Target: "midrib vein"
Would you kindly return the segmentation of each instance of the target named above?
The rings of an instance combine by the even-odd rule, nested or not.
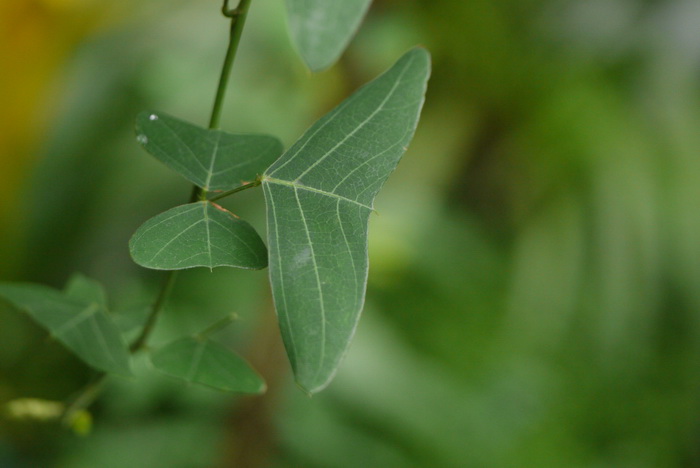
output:
[[[303,190],[345,201],[365,208],[373,211],[373,207],[366,205],[359,202],[335,193],[329,192],[295,182],[278,179],[267,176],[262,180],[262,182],[290,187],[296,190]]]

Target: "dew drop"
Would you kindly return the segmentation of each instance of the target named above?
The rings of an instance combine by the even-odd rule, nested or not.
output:
[[[149,120],[153,121],[158,120],[158,116],[156,114],[152,114],[149,116]]]
[[[146,135],[141,134],[137,136],[137,141],[142,144],[144,145],[148,143],[148,139]]]

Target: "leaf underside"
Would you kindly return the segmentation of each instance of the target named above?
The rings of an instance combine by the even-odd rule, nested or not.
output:
[[[15,307],[29,314],[34,320],[87,364],[97,369],[125,376],[131,375],[129,354],[127,346],[113,321],[108,314],[103,304],[96,300],[80,300],[75,295],[71,296],[44,286],[32,284],[12,284],[2,283],[0,287],[0,298],[5,300]]]
[[[267,250],[262,240],[252,226],[221,207],[211,202],[201,201],[173,208],[154,217],[144,223],[131,238],[129,245],[131,256],[136,263],[147,268],[166,270],[173,270],[204,266],[210,268],[225,266],[249,269],[261,269],[267,267]]]
[[[234,134],[222,131],[202,128],[162,113],[142,112],[137,116],[136,125],[137,139],[149,153],[199,187],[207,191],[227,191],[254,180],[276,159],[282,154],[283,144],[276,138],[268,135],[246,134]]]
[[[298,384],[309,392],[320,391],[331,380],[350,342],[363,306],[368,272],[367,243],[368,220],[375,196],[400,159],[416,128],[430,70],[429,53],[417,47],[405,54],[390,70],[361,89],[316,123],[277,161],[263,175],[262,181],[267,207],[270,278],[282,335]]]
[[[266,388],[265,382],[251,367],[248,363],[236,354],[216,342],[206,339],[201,340],[191,337],[174,341],[152,353],[151,360],[154,367],[165,374],[188,382],[195,383],[223,391],[253,394],[263,393]]]
[[[339,57],[347,46],[360,24],[372,0],[287,0],[288,19],[291,36],[296,47],[308,67],[315,72],[320,71],[332,65]]]

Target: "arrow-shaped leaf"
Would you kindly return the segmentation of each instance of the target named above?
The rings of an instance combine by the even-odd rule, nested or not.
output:
[[[267,266],[267,252],[264,243],[252,226],[218,205],[206,200],[173,208],[150,219],[138,229],[129,242],[131,256],[137,264],[151,269],[172,270],[203,266],[211,268],[219,266],[226,266],[250,269],[260,269]]]
[[[205,129],[161,113],[145,112],[138,115],[136,122],[137,139],[149,153],[196,185],[208,191],[226,191],[253,180],[265,170],[283,152],[283,146],[277,138],[267,135],[245,134],[233,134],[218,130]]]
[[[236,354],[210,339],[198,339],[189,337],[177,340],[153,352],[151,360],[155,368],[166,374],[192,383],[196,383],[216,389],[230,392],[256,394],[263,393],[266,388],[265,382],[249,364]]]
[[[313,71],[320,71],[332,65],[339,57],[347,46],[360,24],[372,0],[287,0],[288,19],[291,36],[299,52],[309,68]]]
[[[262,179],[268,214],[268,242],[270,250],[270,279],[283,338],[298,383],[309,392],[318,391],[328,384],[348,346],[363,307],[368,268],[367,249],[367,228],[374,197],[401,157],[416,128],[430,70],[429,53],[419,48],[408,52],[387,72],[361,89],[316,123],[277,161],[270,167]]]
[[[15,307],[27,313],[40,325],[46,329],[57,339],[89,365],[101,370],[127,376],[131,374],[128,348],[117,328],[100,302],[80,300],[44,286],[31,284],[12,284],[2,283],[0,287],[0,298],[5,300]]]

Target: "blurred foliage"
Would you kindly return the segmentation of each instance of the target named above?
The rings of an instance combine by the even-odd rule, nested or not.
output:
[[[275,325],[265,273],[227,270],[185,272],[153,344],[200,328],[233,311],[242,318],[218,337],[252,359],[270,385],[266,397],[238,399],[180,384],[142,369],[137,380],[113,380],[94,409],[93,432],[85,439],[46,423],[0,419],[0,466],[115,467],[271,466],[280,467],[519,466],[612,467],[696,466],[700,464],[700,214],[699,132],[700,4],[693,0],[472,0],[468,1],[378,0],[342,62],[323,74],[309,75],[288,43],[282,0],[255,0],[244,36],[223,118],[225,130],[270,132],[290,144],[311,122],[417,42],[426,45],[434,56],[434,70],[421,126],[410,149],[378,200],[370,231],[370,285],[365,313],[348,358],[331,388],[310,400],[293,386]],[[206,122],[225,45],[226,25],[210,0],[119,2],[119,8],[88,0],[14,0],[0,4],[0,54],[7,71],[0,74],[0,92],[6,116],[0,135],[0,181],[6,193],[0,204],[0,273],[4,279],[39,281],[59,288],[75,270],[105,281],[118,308],[134,307],[151,301],[161,276],[133,266],[126,249],[129,236],[146,218],[186,200],[190,187],[143,153],[133,139],[133,120],[141,109],[157,109],[196,123]],[[26,397],[63,401],[90,379],[89,371],[24,317],[0,309],[0,403]],[[226,205],[264,231],[262,194],[249,190]]]

